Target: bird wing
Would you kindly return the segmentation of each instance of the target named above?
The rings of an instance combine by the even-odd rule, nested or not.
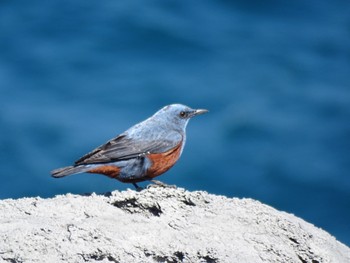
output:
[[[158,153],[165,152],[173,148],[179,144],[182,140],[182,135],[179,133],[174,134],[172,133],[167,135],[165,139],[137,140],[129,138],[125,135],[120,135],[117,137],[98,147],[92,151],[85,155],[75,162],[75,165],[89,164],[104,163],[112,162],[129,159],[141,156],[141,155],[151,153]]]

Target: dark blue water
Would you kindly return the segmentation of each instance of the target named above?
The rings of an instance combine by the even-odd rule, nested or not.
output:
[[[0,1],[0,121],[1,173],[0,198],[16,198],[28,196],[50,197],[58,194],[71,193],[103,192],[131,187],[99,175],[83,174],[59,180],[50,177],[49,171],[58,167],[68,165],[87,152],[152,114],[164,105],[177,102],[200,108],[208,108],[210,113],[193,119],[188,127],[188,141],[180,162],[170,171],[161,177],[164,182],[193,190],[203,190],[232,197],[250,197],[301,217],[328,231],[341,241],[350,245],[350,2],[346,0],[312,1],[144,1],[23,1]]]

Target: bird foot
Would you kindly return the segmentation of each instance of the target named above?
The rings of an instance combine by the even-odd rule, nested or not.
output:
[[[169,185],[157,180],[149,180],[154,184],[152,185],[148,185],[147,189],[148,188],[152,187],[156,187],[171,188],[176,188],[176,185]]]

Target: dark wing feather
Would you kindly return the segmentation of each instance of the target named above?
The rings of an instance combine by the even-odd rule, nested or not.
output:
[[[129,159],[137,157],[142,154],[151,153],[158,153],[162,152],[167,151],[176,146],[180,142],[175,140],[148,140],[136,141],[132,139],[128,138],[124,135],[120,135],[97,148],[85,155],[75,162],[75,165],[89,164],[104,163],[116,161]]]

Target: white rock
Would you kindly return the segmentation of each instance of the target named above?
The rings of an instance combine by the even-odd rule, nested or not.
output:
[[[241,263],[276,262],[311,262],[315,263],[338,262],[350,262],[350,249],[322,230],[290,214],[278,211],[257,201],[246,199],[229,198],[209,194],[205,192],[189,192],[182,189],[153,187],[139,192],[129,190],[122,192],[116,191],[107,196],[93,194],[89,196],[83,196],[68,194],[50,199],[28,198],[0,201],[0,262],[135,262],[237,262]]]

